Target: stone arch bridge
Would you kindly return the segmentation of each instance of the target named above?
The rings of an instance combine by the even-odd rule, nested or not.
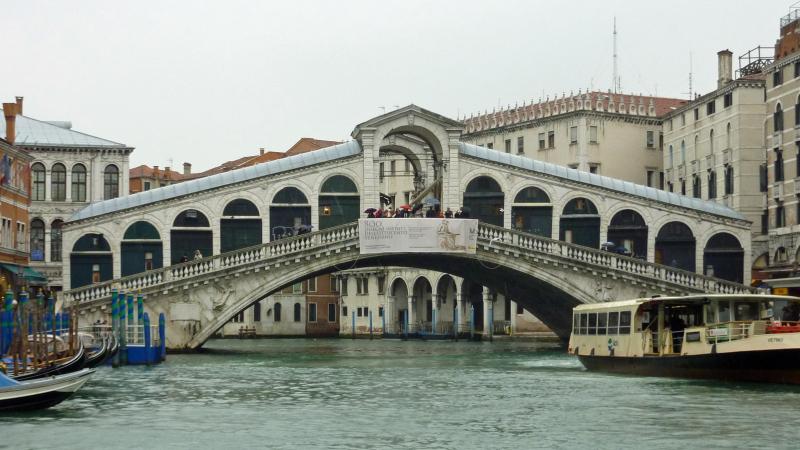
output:
[[[168,314],[170,348],[195,348],[235,313],[280,288],[316,274],[372,265],[403,266],[440,270],[489,286],[529,309],[562,336],[568,331],[569,309],[577,303],[660,293],[740,291],[750,279],[750,224],[739,213],[722,205],[460,142],[463,124],[410,104],[355,126],[351,141],[323,149],[89,205],[64,224],[64,299],[77,305],[85,322],[102,316],[113,286],[146,294],[146,309]],[[381,255],[365,258],[359,254],[355,221],[367,207],[378,207],[385,198],[398,205],[405,202],[397,185],[388,182],[395,172],[394,158],[406,158],[414,183],[405,192],[411,204],[434,198],[445,208],[468,207],[481,224],[478,255]],[[301,229],[315,232],[286,238]],[[614,252],[599,250],[612,242]]]

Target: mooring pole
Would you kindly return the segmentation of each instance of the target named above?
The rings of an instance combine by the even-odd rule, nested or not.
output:
[[[474,305],[470,305],[470,339],[472,340],[474,339],[475,327],[475,312]]]
[[[112,297],[111,299],[112,303],[111,307],[112,311],[112,322],[111,320],[112,329],[111,333],[115,338],[119,344],[120,348],[114,356],[112,360],[112,367],[116,368],[120,366],[121,342],[119,336],[119,315],[118,307],[119,303],[118,299],[119,295],[118,291],[116,289],[112,289]]]
[[[352,310],[351,318],[352,316],[351,323],[351,331],[352,335],[351,338],[355,340],[356,334],[356,312]]]
[[[147,366],[151,365],[150,357],[151,355],[151,333],[149,316],[145,312],[143,321],[144,323],[144,339],[145,361]]]
[[[123,365],[127,365],[127,337],[126,304],[125,302],[126,298],[125,294],[121,292],[118,299],[119,321],[120,326],[119,330],[121,346],[120,351],[120,363]]]
[[[372,310],[370,309],[368,313],[369,315],[369,330],[370,340],[374,339],[373,338],[373,325],[372,314]]]
[[[454,311],[454,321],[453,325],[454,333],[454,338],[457,342],[458,340],[459,327],[458,314],[458,308],[454,308],[453,313]]]

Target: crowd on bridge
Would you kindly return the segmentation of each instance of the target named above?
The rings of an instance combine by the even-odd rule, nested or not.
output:
[[[443,212],[438,204],[425,206],[422,204],[417,204],[413,206],[406,204],[395,208],[389,205],[385,210],[382,208],[369,208],[364,211],[368,218],[469,218],[470,214],[469,209],[465,207],[460,207],[455,211],[448,208]]]

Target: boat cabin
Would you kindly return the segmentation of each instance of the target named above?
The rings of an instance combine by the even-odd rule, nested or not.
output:
[[[573,329],[569,344],[569,352],[579,356],[602,356],[625,357],[696,355],[732,351],[755,350],[800,345],[800,298],[768,295],[694,295],[679,297],[657,297],[575,306],[573,313]]]

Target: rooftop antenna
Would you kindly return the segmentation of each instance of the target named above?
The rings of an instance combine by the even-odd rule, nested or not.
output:
[[[689,70],[688,85],[688,89],[689,87],[688,93],[689,99],[690,101],[694,99],[693,94],[694,96],[693,89],[693,66],[692,62],[693,56],[691,50],[690,52]]]
[[[618,93],[620,89],[620,82],[618,72],[618,65],[617,42],[616,15],[614,16],[613,21],[613,79],[612,86],[614,93]]]

